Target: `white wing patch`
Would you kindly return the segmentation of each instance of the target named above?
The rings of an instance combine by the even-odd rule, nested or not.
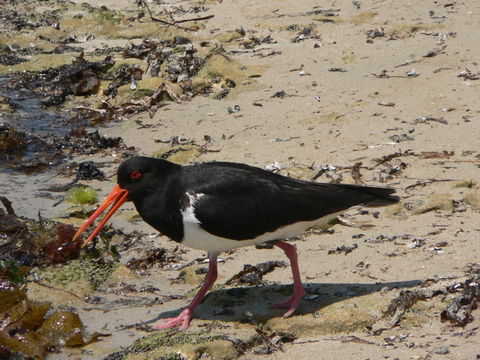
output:
[[[196,218],[194,210],[195,204],[199,199],[205,195],[204,193],[190,193],[188,192],[185,194],[188,198],[189,204],[185,208],[181,210],[181,212],[183,219],[183,225],[185,226],[186,223],[191,223],[198,224],[201,222]]]

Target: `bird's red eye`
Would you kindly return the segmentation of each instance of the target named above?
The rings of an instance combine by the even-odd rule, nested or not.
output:
[[[140,178],[142,175],[142,174],[139,170],[135,170],[130,173],[130,177],[132,180],[136,180]]]

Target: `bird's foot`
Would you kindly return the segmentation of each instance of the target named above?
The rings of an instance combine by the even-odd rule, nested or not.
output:
[[[170,329],[175,327],[179,327],[180,330],[186,330],[189,326],[191,319],[192,314],[191,310],[187,308],[187,309],[183,310],[177,317],[161,319],[161,323],[153,326],[154,329],[159,330],[166,329]]]
[[[302,298],[303,298],[305,292],[302,288],[300,292],[295,293],[290,297],[284,301],[279,303],[273,304],[272,303],[271,307],[276,308],[287,308],[288,306],[289,310],[283,315],[284,319],[292,315],[298,307]]]

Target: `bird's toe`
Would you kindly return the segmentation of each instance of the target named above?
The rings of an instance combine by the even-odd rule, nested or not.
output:
[[[187,309],[186,309],[176,317],[172,318],[170,318],[160,319],[161,323],[157,324],[152,327],[157,330],[169,329],[177,327],[182,330],[186,330],[189,326],[191,319],[191,312]]]

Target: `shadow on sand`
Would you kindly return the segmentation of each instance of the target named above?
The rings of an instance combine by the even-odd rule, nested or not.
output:
[[[238,287],[211,291],[197,308],[194,314],[194,319],[211,320],[218,320],[226,322],[252,322],[263,323],[275,318],[281,318],[286,310],[273,308],[269,305],[285,300],[292,293],[292,285],[270,285],[258,287]],[[367,312],[378,311],[388,303],[392,297],[387,290],[411,288],[421,284],[420,279],[407,281],[378,283],[304,283],[306,294],[300,306],[292,317],[312,314],[312,315],[330,306],[338,303],[353,304],[353,307],[357,307],[359,312]],[[182,309],[161,313],[159,316],[144,323],[148,325],[161,319],[176,316]]]

